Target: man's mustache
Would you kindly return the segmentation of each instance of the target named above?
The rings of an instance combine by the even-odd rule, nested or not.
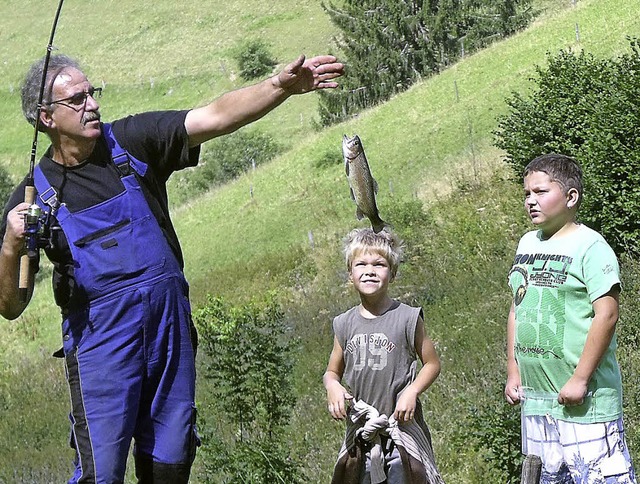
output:
[[[82,121],[83,125],[85,125],[90,122],[96,121],[100,121],[101,117],[99,112],[93,111],[91,112],[86,112],[83,117]]]

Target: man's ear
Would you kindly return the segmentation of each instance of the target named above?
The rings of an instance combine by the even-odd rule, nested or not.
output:
[[[40,115],[39,124],[44,128],[49,129],[53,127],[54,127],[54,122],[52,118],[52,113],[51,111],[46,109],[47,108],[41,108],[39,115]]]
[[[573,208],[577,206],[580,196],[579,191],[575,188],[570,188],[567,193],[567,207],[569,208]]]

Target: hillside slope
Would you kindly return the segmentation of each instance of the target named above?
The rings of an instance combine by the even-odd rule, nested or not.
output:
[[[340,237],[350,228],[367,224],[356,221],[341,161],[340,144],[343,133],[361,135],[374,174],[380,184],[379,202],[382,214],[399,200],[419,199],[429,205],[438,195],[455,189],[459,173],[483,181],[483,172],[499,163],[500,155],[490,144],[496,116],[506,111],[504,99],[512,90],[526,91],[535,65],[544,65],[546,53],[568,48],[586,50],[600,56],[611,56],[627,50],[626,36],[637,32],[640,22],[632,5],[624,0],[565,1],[565,8],[542,16],[529,29],[464,60],[435,77],[344,124],[317,132],[313,127],[315,95],[296,98],[248,129],[260,128],[289,138],[291,149],[276,160],[228,184],[171,211],[185,251],[186,270],[197,306],[207,293],[226,294],[243,299],[270,287],[292,282],[287,271],[310,245],[310,239],[337,252]],[[290,22],[289,39],[302,38],[302,29],[294,20],[320,12],[316,2],[298,2],[291,15],[282,2],[270,6],[258,1],[250,13],[231,2],[157,2],[134,0],[87,2],[68,0],[63,13],[74,20],[62,30],[57,45],[70,45],[79,34],[82,45],[68,53],[85,55],[92,74],[115,73],[105,81],[115,96],[102,98],[105,119],[136,110],[183,106],[201,102],[214,92],[238,85],[229,74],[227,49],[231,36],[267,31],[273,40],[283,37],[278,22]],[[0,467],[48,464],[29,476],[65,475],[69,460],[59,449],[68,433],[63,415],[66,410],[64,381],[60,366],[48,356],[59,344],[57,311],[51,304],[50,281],[43,274],[33,304],[17,322],[6,322],[2,341],[1,434],[10,438],[0,442]],[[23,70],[45,45],[28,32],[48,33],[50,18],[43,19],[42,2],[8,0],[0,6],[0,159],[17,176],[22,174],[32,132],[19,117],[15,86]],[[446,455],[450,436],[440,431],[461,416],[446,385],[452,381],[462,389],[469,381],[481,388],[486,382],[473,380],[482,363],[481,351],[458,335],[464,328],[442,324],[432,328],[448,372],[439,378],[437,393],[428,397],[450,412],[438,414],[433,428],[439,455]],[[298,369],[301,391],[300,418],[307,426],[299,433],[319,439],[310,443],[312,449],[319,449],[317,462],[307,463],[320,479],[328,473],[342,430],[329,421],[323,408],[320,378],[324,360],[316,360],[311,368]],[[310,327],[319,342],[313,356],[324,355],[329,337],[329,310],[317,317],[326,320],[324,327]],[[229,27],[218,37],[227,58],[207,57],[213,50],[202,48],[202,38],[216,38],[215,31]],[[442,306],[446,317],[477,319],[481,308]],[[323,46],[310,43],[303,48],[285,40],[277,49],[283,60],[300,50],[321,51]],[[175,17],[176,28],[184,28],[185,38],[177,39],[167,32]],[[492,350],[501,351],[503,336],[496,331],[491,336]],[[322,252],[315,263],[333,272],[335,259],[325,261]],[[319,35],[328,45],[331,31],[327,23]],[[207,66],[225,64],[209,79]],[[199,398],[206,400],[206,381],[202,378]],[[450,372],[454,364],[466,368],[467,374]],[[327,279],[340,282],[337,268]],[[503,300],[493,294],[492,305],[501,306]],[[479,320],[475,332],[489,333]],[[491,329],[503,326],[500,319],[494,320]],[[23,482],[45,482],[34,477]],[[289,121],[299,119],[291,128]]]
[[[480,160],[499,157],[491,147],[496,116],[506,111],[504,97],[514,90],[525,90],[536,65],[545,64],[545,54],[563,49],[583,49],[601,56],[614,55],[627,49],[626,36],[636,31],[639,23],[632,5],[622,0],[584,1],[541,17],[529,29],[470,57],[354,120],[319,132],[312,129],[316,99],[311,95],[297,97],[248,128],[277,132],[279,127],[286,126],[284,139],[300,140],[281,157],[232,183],[173,210],[176,227],[183,244],[187,275],[197,296],[218,290],[210,280],[264,256],[307,245],[310,237],[329,237],[357,224],[341,161],[341,134],[360,134],[374,174],[380,186],[379,201],[382,212],[389,197],[416,195],[425,200],[449,187],[446,174],[456,170],[480,171]],[[268,7],[258,2],[251,13],[239,13],[233,3],[212,1],[170,7],[159,2],[117,2],[93,2],[89,11],[71,1],[66,2],[55,44],[71,55],[84,55],[90,74],[108,72],[107,87],[114,83],[115,99],[102,98],[105,119],[133,110],[183,107],[203,102],[203,83],[218,93],[235,86],[228,73],[216,71],[208,80],[210,66],[228,63],[230,47],[217,32],[222,24],[232,37],[262,33],[274,44],[282,60],[302,50],[320,51],[322,44],[312,41],[313,33],[328,46],[333,31],[315,1]],[[44,16],[40,3],[10,1],[3,4],[0,13],[19,12],[15,15],[1,15],[0,46],[0,115],[0,161],[18,178],[25,172],[32,131],[20,118],[17,85],[28,63],[43,51],[42,32],[48,32],[54,11]],[[181,39],[162,37],[175,16],[189,28]],[[274,25],[283,20],[291,29],[284,34],[307,39],[306,43],[290,43]],[[205,50],[200,43],[205,33],[223,44]],[[317,27],[301,37],[300,18]],[[51,311],[46,300],[40,304],[37,299],[31,311]],[[335,158],[335,165],[317,169],[320,159]],[[92,33],[103,30],[105,40],[91,43]],[[154,45],[167,64],[153,62]],[[291,116],[300,116],[302,125],[290,128]],[[100,29],[102,16],[113,16],[106,29]],[[167,94],[171,86],[182,86],[177,96]],[[49,300],[47,282],[38,292]],[[29,27],[40,33],[39,38],[29,34]],[[134,22],[139,30],[136,35],[130,30]],[[244,19],[227,25],[227,19]],[[190,56],[177,55],[184,50]],[[157,79],[152,88],[149,79]]]
[[[276,161],[247,175],[235,183],[212,192],[175,212],[176,227],[182,238],[187,263],[186,272],[193,286],[203,291],[217,291],[213,275],[242,268],[251,261],[256,261],[255,267],[260,271],[259,259],[266,253],[277,253],[308,244],[309,231],[317,237],[332,236],[358,224],[354,217],[355,206],[349,198],[340,153],[341,134],[360,134],[373,172],[381,188],[378,199],[384,216],[384,207],[389,197],[418,196],[425,201],[447,187],[446,174],[459,168],[471,172],[481,169],[479,160],[497,157],[491,145],[496,116],[506,111],[504,99],[513,90],[525,91],[536,65],[544,65],[547,53],[565,49],[583,49],[600,56],[608,56],[625,51],[628,46],[625,37],[638,29],[639,20],[630,4],[622,0],[604,1],[586,1],[539,20],[526,31],[467,58],[434,78],[426,80],[382,106],[364,113],[354,120],[311,135]],[[323,169],[314,168],[317,161],[328,153],[336,157],[336,165]],[[279,115],[276,110],[265,121],[277,124]],[[576,40],[576,26],[579,26],[580,40]]]
[[[207,102],[223,92],[244,85],[233,56],[244,41],[259,38],[266,42],[281,67],[301,54],[314,55],[328,52],[335,31],[319,2],[312,0],[283,0],[278,2],[205,0],[189,1],[115,0],[95,1],[64,0],[54,40],[54,51],[77,58],[94,84],[105,87],[100,103],[104,120],[146,110],[190,108]],[[3,0],[0,6],[0,163],[18,178],[26,172],[33,131],[21,115],[19,86],[30,64],[45,54],[58,0]],[[295,139],[311,127],[316,104],[314,96],[308,96],[295,106],[283,106],[281,113],[288,120],[277,128],[285,134],[284,140]],[[46,148],[46,139],[42,139],[40,149]]]

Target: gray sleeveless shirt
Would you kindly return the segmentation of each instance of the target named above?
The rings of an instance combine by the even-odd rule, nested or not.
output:
[[[415,334],[418,317],[422,315],[422,309],[413,307],[396,301],[386,313],[373,319],[364,318],[359,311],[359,307],[355,307],[336,317],[333,322],[334,332],[342,348],[345,366],[343,380],[356,400],[361,400],[375,407],[380,413],[389,416],[394,412],[398,395],[414,380],[417,366],[417,355],[415,349]]]

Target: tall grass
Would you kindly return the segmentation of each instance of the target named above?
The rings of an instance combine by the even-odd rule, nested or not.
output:
[[[316,97],[296,97],[249,129],[265,130],[291,148],[286,154],[236,181],[171,210],[184,247],[187,273],[196,305],[210,292],[241,301],[268,288],[280,290],[290,322],[305,341],[295,372],[299,402],[291,419],[291,444],[304,462],[309,482],[327,483],[343,429],[326,414],[321,379],[331,345],[331,318],[356,302],[346,283],[340,254],[340,238],[357,223],[339,158],[342,133],[359,133],[381,188],[378,199],[382,213],[409,242],[411,254],[394,286],[394,296],[424,307],[427,327],[443,360],[443,373],[424,400],[439,463],[449,483],[507,482],[492,460],[491,449],[475,450],[462,430],[473,429],[474,416],[502,403],[499,394],[504,376],[504,320],[509,301],[504,277],[518,233],[524,230],[517,185],[501,176],[500,153],[491,147],[496,115],[505,111],[504,97],[513,90],[526,91],[535,65],[545,63],[545,54],[562,48],[585,49],[599,56],[611,56],[628,48],[625,37],[638,31],[639,21],[633,3],[620,0],[563,1],[524,32],[488,48],[348,123],[317,132],[314,123]],[[213,2],[163,2],[146,0],[66,1],[56,44],[61,51],[81,58],[95,84],[106,83],[102,109],[105,120],[140,110],[197,106],[228,89],[240,86],[230,52],[241,39],[259,35],[269,42],[281,63],[296,57],[299,52],[314,54],[331,50],[332,29],[317,2]],[[61,367],[47,355],[59,345],[58,314],[52,303],[50,284],[45,276],[28,311],[15,322],[3,322],[1,395],[0,482],[60,482],[68,477],[70,454],[65,448],[67,400]],[[17,180],[25,173],[32,132],[20,116],[17,85],[30,62],[43,54],[56,2],[27,1],[7,0],[0,7],[0,161]],[[622,323],[629,322],[621,339],[621,362],[636,370],[634,311],[623,310]],[[630,436],[638,449],[637,414],[629,398]],[[198,404],[207,409],[208,382],[199,379]],[[635,399],[636,378],[624,367],[631,398]],[[622,294],[629,308],[637,307],[633,291]],[[201,463],[196,459],[193,482],[202,482]],[[637,279],[637,268],[630,263],[628,277]]]

